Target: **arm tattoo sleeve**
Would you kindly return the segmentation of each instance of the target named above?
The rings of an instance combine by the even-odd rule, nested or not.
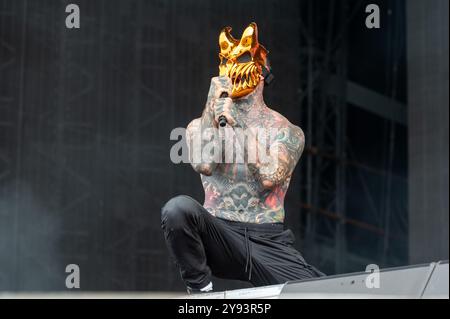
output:
[[[203,138],[208,132],[205,131],[209,130],[209,133],[213,134],[214,130],[214,116],[212,104],[213,102],[213,91],[209,91],[207,102],[201,118],[193,120],[188,126],[186,132],[186,138],[189,151],[189,158],[191,165],[196,172],[208,176],[210,176],[216,167],[218,165],[214,154],[208,153],[203,154],[204,145],[212,140]],[[213,149],[218,149],[220,146],[217,138],[211,137],[213,138],[212,143],[214,143]],[[193,147],[195,144],[195,139],[200,139],[200,143],[199,147]],[[201,161],[195,161],[195,158],[199,158]],[[197,154],[193,153],[197,152]]]

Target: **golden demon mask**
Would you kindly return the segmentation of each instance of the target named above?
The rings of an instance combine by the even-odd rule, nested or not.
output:
[[[239,98],[252,92],[262,79],[264,69],[268,69],[266,56],[268,52],[258,41],[258,32],[256,23],[252,22],[244,31],[240,40],[235,39],[230,33],[232,29],[231,27],[225,27],[221,32],[219,36],[219,41],[220,51],[219,56],[220,60],[219,71],[219,76],[227,76],[231,79],[232,85],[231,98]]]

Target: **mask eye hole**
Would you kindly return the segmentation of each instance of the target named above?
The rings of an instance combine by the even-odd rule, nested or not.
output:
[[[237,58],[237,62],[240,63],[247,63],[252,61],[252,58],[249,52],[246,52],[244,53],[240,56]]]

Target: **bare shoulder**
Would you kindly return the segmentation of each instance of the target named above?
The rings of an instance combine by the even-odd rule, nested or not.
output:
[[[304,135],[303,130],[298,126],[292,123],[285,117],[281,114],[276,111],[269,109],[271,121],[271,126],[282,130],[289,136],[291,136],[297,138],[299,143],[303,144],[305,139]]]
[[[277,138],[277,141],[282,143],[293,157],[294,162],[298,161],[303,151],[305,144],[305,137],[303,132],[301,128],[293,124],[285,117],[279,113],[270,109],[270,116],[272,120],[271,126],[276,128],[279,130]]]

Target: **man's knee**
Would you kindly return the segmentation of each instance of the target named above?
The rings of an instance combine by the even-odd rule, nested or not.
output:
[[[179,195],[169,200],[161,209],[161,218],[162,226],[168,225],[172,228],[178,226],[185,225],[187,221],[197,213],[198,208],[194,200],[187,196]]]

